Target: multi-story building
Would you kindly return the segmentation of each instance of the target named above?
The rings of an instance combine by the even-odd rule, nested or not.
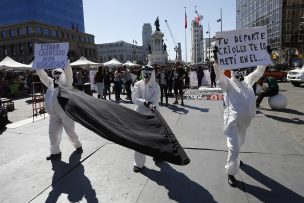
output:
[[[90,34],[84,33],[84,26],[82,0],[77,0],[48,1],[24,0],[25,1],[9,0],[0,0],[1,5],[0,12],[0,60],[8,56],[20,62],[29,63],[33,60],[33,51],[34,43],[44,43],[69,42],[69,50],[71,62],[77,60],[80,56],[84,56],[91,60],[96,61],[96,46],[94,43],[94,36]]]
[[[67,29],[62,27],[49,25],[47,24],[32,21],[30,22],[1,26],[0,29],[0,61],[7,56],[9,56],[18,62],[29,63],[32,61],[34,52],[33,48],[35,43],[46,43],[65,42],[69,42],[70,60],[73,61],[77,60],[80,56],[84,56],[90,60],[96,61],[96,46],[94,43],[94,36],[89,34],[79,32],[75,30],[71,29]]]
[[[303,33],[304,25],[304,0],[236,0],[236,19],[237,29],[249,27],[262,26],[267,26],[268,36],[268,42],[274,50],[272,57],[279,63],[289,63],[291,66],[293,62],[304,59],[304,31]]]
[[[0,0],[0,26],[10,24],[15,24],[22,23],[30,21],[34,21],[56,26],[64,27],[69,29],[73,27],[80,32],[85,32],[84,26],[83,5],[82,0],[62,0],[58,1],[28,0]]]
[[[142,37],[143,47],[146,51],[147,53],[148,51],[148,47],[151,42],[150,43],[151,39],[152,31],[152,27],[150,23],[146,23],[143,25],[142,32]]]
[[[204,51],[203,44],[204,46],[203,39],[203,26],[193,20],[191,24],[191,40],[192,48],[191,63],[194,64],[200,63],[204,62]]]
[[[130,61],[135,61],[140,64],[143,64],[147,62],[146,54],[146,50],[142,47],[144,46],[139,46],[135,44],[128,43],[124,41],[116,41],[118,42],[108,43],[98,44],[97,47],[97,54],[98,62],[104,63],[114,58],[115,58],[121,62],[124,63],[129,60]]]

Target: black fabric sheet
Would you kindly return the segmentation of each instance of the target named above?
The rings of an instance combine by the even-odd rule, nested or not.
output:
[[[133,110],[110,101],[103,100],[95,98],[77,90],[61,88],[58,97],[58,101],[64,110],[70,118],[104,138],[118,144],[156,158],[178,165],[184,165],[189,164],[190,160],[181,146],[170,128],[164,119],[157,110],[152,114],[145,114],[137,112]]]

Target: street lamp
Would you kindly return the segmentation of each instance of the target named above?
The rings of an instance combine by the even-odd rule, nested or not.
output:
[[[208,43],[209,41],[208,45],[209,43],[208,47],[209,45],[208,50],[208,67],[210,64],[210,48],[211,44],[210,40],[211,36],[210,38],[210,26],[208,22],[208,31],[206,31],[206,34],[209,34],[209,36]]]
[[[222,7],[220,10],[220,18],[216,20],[218,21],[216,22],[220,22],[221,24],[221,32],[222,30]]]

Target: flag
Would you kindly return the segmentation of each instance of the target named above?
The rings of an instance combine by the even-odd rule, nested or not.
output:
[[[199,24],[199,21],[202,20],[203,20],[203,16],[198,14],[197,10],[196,12],[195,19],[194,19],[197,24]]]
[[[185,30],[187,27],[187,15],[185,11],[185,23],[184,21],[185,25]]]
[[[113,102],[104,101],[88,95],[80,91],[66,88],[61,88],[57,98],[57,100],[63,109],[70,118],[96,133],[98,135],[110,141],[139,152],[177,165],[185,165],[189,164],[190,160],[174,134],[170,127],[160,113],[156,110],[150,114],[145,113],[140,113],[126,107]]]
[[[203,20],[203,15],[199,15],[199,19],[200,21]]]

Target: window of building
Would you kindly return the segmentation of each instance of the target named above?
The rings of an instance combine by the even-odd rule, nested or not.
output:
[[[38,26],[35,28],[35,32],[38,34],[41,34],[42,32],[42,28]]]
[[[26,35],[26,28],[19,28],[18,31],[18,35],[21,36]]]
[[[27,34],[32,34],[33,33],[33,29],[30,25],[28,28],[27,26]]]
[[[58,35],[58,34],[57,30],[53,30],[52,29],[51,34],[53,37],[57,37]]]
[[[50,30],[48,28],[44,28],[43,31],[43,35],[45,36],[49,36],[50,34]]]
[[[6,31],[2,31],[1,34],[2,39],[5,39],[7,36],[7,32]]]
[[[16,34],[14,29],[10,30],[9,29],[10,37],[15,37]]]

